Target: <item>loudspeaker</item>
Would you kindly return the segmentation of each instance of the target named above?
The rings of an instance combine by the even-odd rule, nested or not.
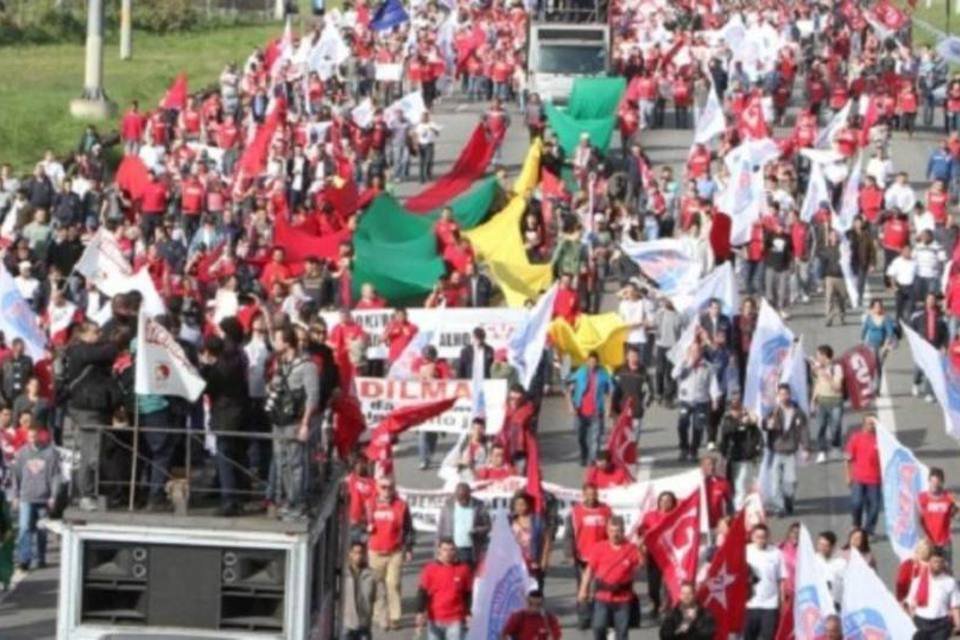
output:
[[[283,589],[285,580],[285,555],[282,551],[235,549],[223,551],[221,576],[222,584],[226,587],[266,588]]]
[[[148,547],[138,544],[92,541],[86,543],[84,547],[84,579],[97,581],[102,580],[118,580],[140,582],[146,582],[149,565],[149,556]]]

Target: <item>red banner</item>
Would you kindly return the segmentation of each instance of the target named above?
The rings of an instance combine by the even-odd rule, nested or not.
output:
[[[845,390],[853,409],[858,410],[868,406],[875,400],[875,383],[877,375],[877,359],[872,349],[865,345],[857,345],[846,352],[841,356],[839,361],[843,369]]]

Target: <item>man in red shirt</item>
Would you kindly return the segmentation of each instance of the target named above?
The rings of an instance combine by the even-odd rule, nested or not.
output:
[[[498,480],[517,475],[514,466],[506,462],[505,450],[503,444],[494,444],[491,448],[487,464],[477,467],[474,471],[474,478],[478,481],[489,481]]]
[[[597,488],[602,489],[629,484],[632,480],[626,469],[621,466],[615,466],[610,459],[609,452],[605,450],[598,452],[595,462],[586,469],[584,483],[595,485]]]
[[[502,629],[501,640],[560,640],[561,636],[560,626],[557,617],[543,608],[543,593],[538,590],[533,590],[527,594],[527,608],[516,611],[510,615]]]
[[[367,513],[368,547],[370,554],[369,564],[378,585],[374,616],[385,632],[399,628],[401,615],[401,582],[403,563],[411,561],[414,541],[414,533],[409,507],[396,493],[393,477],[380,477],[377,483],[377,495],[368,505]]]
[[[705,494],[707,502],[709,526],[712,531],[721,518],[731,513],[732,499],[732,490],[729,481],[725,478],[717,474],[717,460],[715,456],[706,455],[701,458],[700,465],[703,476]]]
[[[124,150],[126,155],[138,155],[141,138],[142,139],[145,123],[143,115],[139,111],[138,101],[133,100],[130,108],[123,117],[121,123],[121,137],[124,144]]]
[[[141,196],[141,228],[142,236],[145,242],[154,242],[154,229],[161,224],[162,219],[166,212],[168,203],[168,192],[166,186],[159,179],[154,170],[149,170],[149,181],[144,185]]]
[[[466,625],[470,615],[471,598],[473,583],[473,573],[467,564],[458,560],[454,540],[447,538],[438,542],[437,559],[427,564],[421,572],[418,591],[416,625],[419,636],[425,626],[429,626],[429,638],[448,638],[453,640],[465,637]]]
[[[920,493],[918,497],[921,523],[926,536],[936,547],[940,548],[948,560],[952,565],[951,522],[958,512],[957,502],[953,494],[944,489],[944,473],[942,469],[934,467],[930,469],[928,480],[928,490]]]
[[[196,174],[187,177],[183,182],[180,189],[180,203],[186,237],[192,239],[198,229],[201,216],[204,212],[206,201],[206,190]]]
[[[861,429],[851,434],[846,446],[846,472],[848,484],[851,488],[851,501],[853,526],[861,528],[871,537],[874,533],[879,513],[881,497],[881,474],[876,432],[876,416],[868,415],[864,417]]]
[[[367,513],[367,506],[374,497],[376,489],[374,479],[370,476],[368,462],[363,456],[359,456],[354,463],[352,472],[346,476],[343,482],[347,501],[347,514],[351,541],[361,541],[365,538],[367,525],[366,519]]]
[[[582,488],[582,501],[573,505],[568,518],[568,530],[572,531],[571,540],[571,551],[573,559],[577,582],[579,584],[582,574],[592,554],[594,546],[598,543],[607,540],[607,529],[610,519],[613,515],[612,508],[598,500],[598,487],[590,482],[585,482]]]
[[[608,628],[614,628],[616,640],[627,640],[629,632],[630,612],[635,602],[636,596],[633,591],[633,579],[642,562],[637,546],[627,541],[624,535],[624,522],[622,516],[612,516],[609,521],[607,531],[608,539],[595,545],[580,584],[577,600],[582,603],[588,602],[591,584],[594,584],[592,627],[595,638],[606,638]]]

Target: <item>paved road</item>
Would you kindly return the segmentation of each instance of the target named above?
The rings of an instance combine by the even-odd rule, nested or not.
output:
[[[960,464],[957,460],[956,443],[945,434],[940,408],[909,396],[912,359],[905,344],[892,354],[887,363],[889,398],[882,402],[881,416],[905,444],[913,448],[925,463],[945,467],[949,485],[960,488]],[[0,637],[4,640],[31,640],[53,637],[56,599],[56,570],[52,568],[33,574],[6,598],[0,597]],[[850,524],[847,492],[841,462],[834,461],[824,465],[801,468],[797,513],[812,532],[831,528],[843,539]],[[583,472],[577,463],[576,444],[568,415],[559,399],[546,401],[540,428],[545,479],[567,486],[579,486]],[[653,460],[642,472],[656,477],[671,474],[690,466],[676,462],[676,413],[655,407],[649,411],[641,444],[641,454]],[[824,328],[821,298],[817,297],[809,304],[794,308],[789,324],[797,335],[803,335],[808,351],[822,343],[831,343],[838,352],[859,341],[859,318],[849,317],[847,326]],[[549,607],[561,616],[566,638],[584,638],[588,635],[573,630],[574,592],[572,569],[562,552],[556,552],[546,586]],[[445,126],[437,149],[437,175],[451,164],[477,118],[477,111],[441,106],[438,121]],[[667,130],[648,133],[643,141],[655,164],[670,163],[678,166],[684,161],[692,132]],[[893,157],[898,169],[908,170],[914,179],[921,178],[927,154],[936,136],[922,132],[911,140],[898,136],[893,145]],[[433,470],[424,473],[416,469],[416,449],[414,437],[408,435],[397,448],[399,484],[417,488],[437,488],[440,484]],[[404,612],[412,612],[416,577],[423,562],[431,555],[432,541],[424,534],[417,546],[415,561],[404,569]],[[513,126],[503,154],[512,175],[516,173],[526,148],[526,136],[519,126]],[[896,561],[882,535],[875,547],[881,577],[891,583]],[[412,636],[411,615],[406,615],[404,629],[394,634],[377,634],[377,637],[406,640]],[[653,628],[648,627],[630,636],[645,639],[659,637]],[[789,522],[773,520],[775,539],[781,538]],[[417,191],[417,185],[401,185],[401,196]],[[847,414],[844,425],[856,425],[857,416]],[[442,450],[454,441],[449,437],[439,443]],[[607,297],[605,309],[613,308],[613,302]],[[872,283],[873,291],[879,293],[879,282]]]

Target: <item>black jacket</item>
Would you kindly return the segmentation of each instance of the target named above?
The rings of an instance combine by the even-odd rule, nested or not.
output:
[[[611,402],[613,410],[619,414],[625,407],[626,401],[631,398],[634,400],[633,415],[638,418],[643,416],[645,407],[649,405],[653,398],[651,382],[645,366],[641,365],[636,371],[631,370],[627,364],[623,364],[615,372],[613,377],[614,385]]]
[[[228,431],[239,431],[247,428],[249,400],[246,360],[241,351],[227,348],[217,359],[215,363],[201,366],[200,372],[207,385],[205,390],[211,401],[211,426],[213,430]]]
[[[923,309],[914,313],[911,318],[911,327],[938,350],[946,347],[949,341],[949,335],[947,325],[944,319],[943,314],[938,311],[936,313],[935,327],[933,340],[928,339],[926,311]]]
[[[471,379],[473,374],[474,346],[471,344],[462,348],[457,364],[457,378],[462,379]],[[490,378],[490,370],[494,357],[494,349],[488,345],[483,344],[484,356],[484,367],[483,378]]]
[[[465,288],[467,295],[467,299],[466,306],[477,308],[489,307],[493,292],[493,284],[486,275],[478,274],[465,280]]]
[[[63,391],[69,393],[66,398],[68,409],[75,409],[101,412],[106,416],[118,405],[121,399],[116,392],[116,386],[112,373],[112,365],[119,352],[118,347],[113,343],[106,340],[95,343],[76,342],[68,347],[66,353],[66,373],[64,381],[68,388]]]
[[[756,461],[761,457],[763,443],[763,435],[757,423],[748,423],[742,418],[737,418],[728,413],[723,416],[721,423],[720,451],[726,460],[733,462]]]
[[[660,640],[713,640],[715,632],[715,621],[711,611],[697,605],[696,615],[687,627],[681,630],[684,620],[682,611],[678,608],[674,608],[667,613],[660,628]]]

